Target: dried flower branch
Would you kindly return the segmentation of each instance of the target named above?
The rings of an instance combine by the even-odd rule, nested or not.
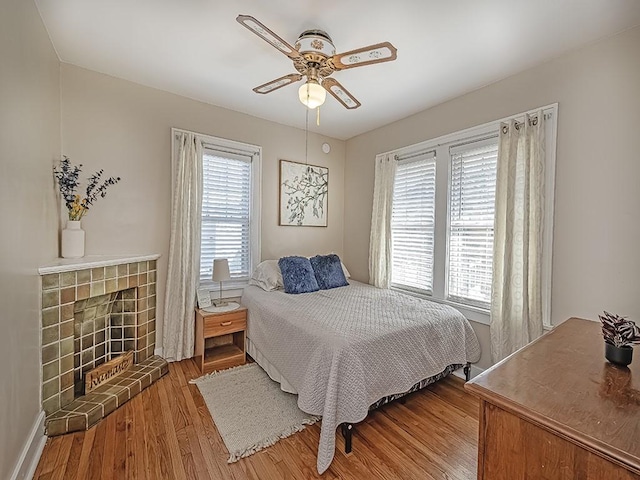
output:
[[[602,332],[606,342],[617,347],[629,347],[640,344],[640,328],[631,320],[604,311],[604,315],[599,315],[599,318],[602,323]]]
[[[58,168],[54,167],[54,175],[58,182],[60,193],[64,200],[69,213],[69,220],[80,220],[89,209],[96,201],[98,197],[105,198],[108,185],[114,185],[122,179],[119,177],[110,177],[100,183],[102,175],[104,171],[100,170],[88,178],[88,184],[86,190],[86,195],[83,199],[75,192],[79,186],[79,174],[82,170],[82,163],[76,166],[72,165],[68,157],[64,156]]]

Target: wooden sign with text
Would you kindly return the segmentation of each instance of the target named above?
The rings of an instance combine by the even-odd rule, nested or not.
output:
[[[129,369],[133,365],[134,359],[134,351],[129,351],[93,369],[85,374],[85,395],[99,386]]]

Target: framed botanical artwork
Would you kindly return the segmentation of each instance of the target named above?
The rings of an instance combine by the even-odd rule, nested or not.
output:
[[[327,226],[328,192],[328,178],[329,172],[328,168],[283,160],[280,160],[279,193],[279,224],[285,226]]]

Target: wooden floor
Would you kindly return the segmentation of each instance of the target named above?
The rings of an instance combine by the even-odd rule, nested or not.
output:
[[[468,480],[476,478],[478,411],[478,401],[463,391],[463,381],[451,376],[421,391],[411,394],[404,405],[397,401],[371,412],[364,422],[357,425],[353,440],[353,453],[345,456],[342,436],[337,434],[337,451],[331,467],[320,477],[316,470],[316,455],[320,429],[319,423],[279,442],[273,446],[233,464],[227,464],[227,452],[196,385],[187,384],[189,380],[200,375],[192,359],[170,365],[170,373],[89,430],[48,439],[34,478],[40,480],[71,479],[239,479],[368,479],[373,478],[396,479],[451,479]]]

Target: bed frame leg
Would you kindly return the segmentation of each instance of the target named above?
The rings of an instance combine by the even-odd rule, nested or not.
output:
[[[349,423],[342,423],[341,428],[342,434],[345,440],[345,454],[351,453],[352,449],[352,442],[353,424]]]
[[[469,362],[464,366],[463,372],[464,371],[466,381],[469,381],[471,377],[471,366]]]

